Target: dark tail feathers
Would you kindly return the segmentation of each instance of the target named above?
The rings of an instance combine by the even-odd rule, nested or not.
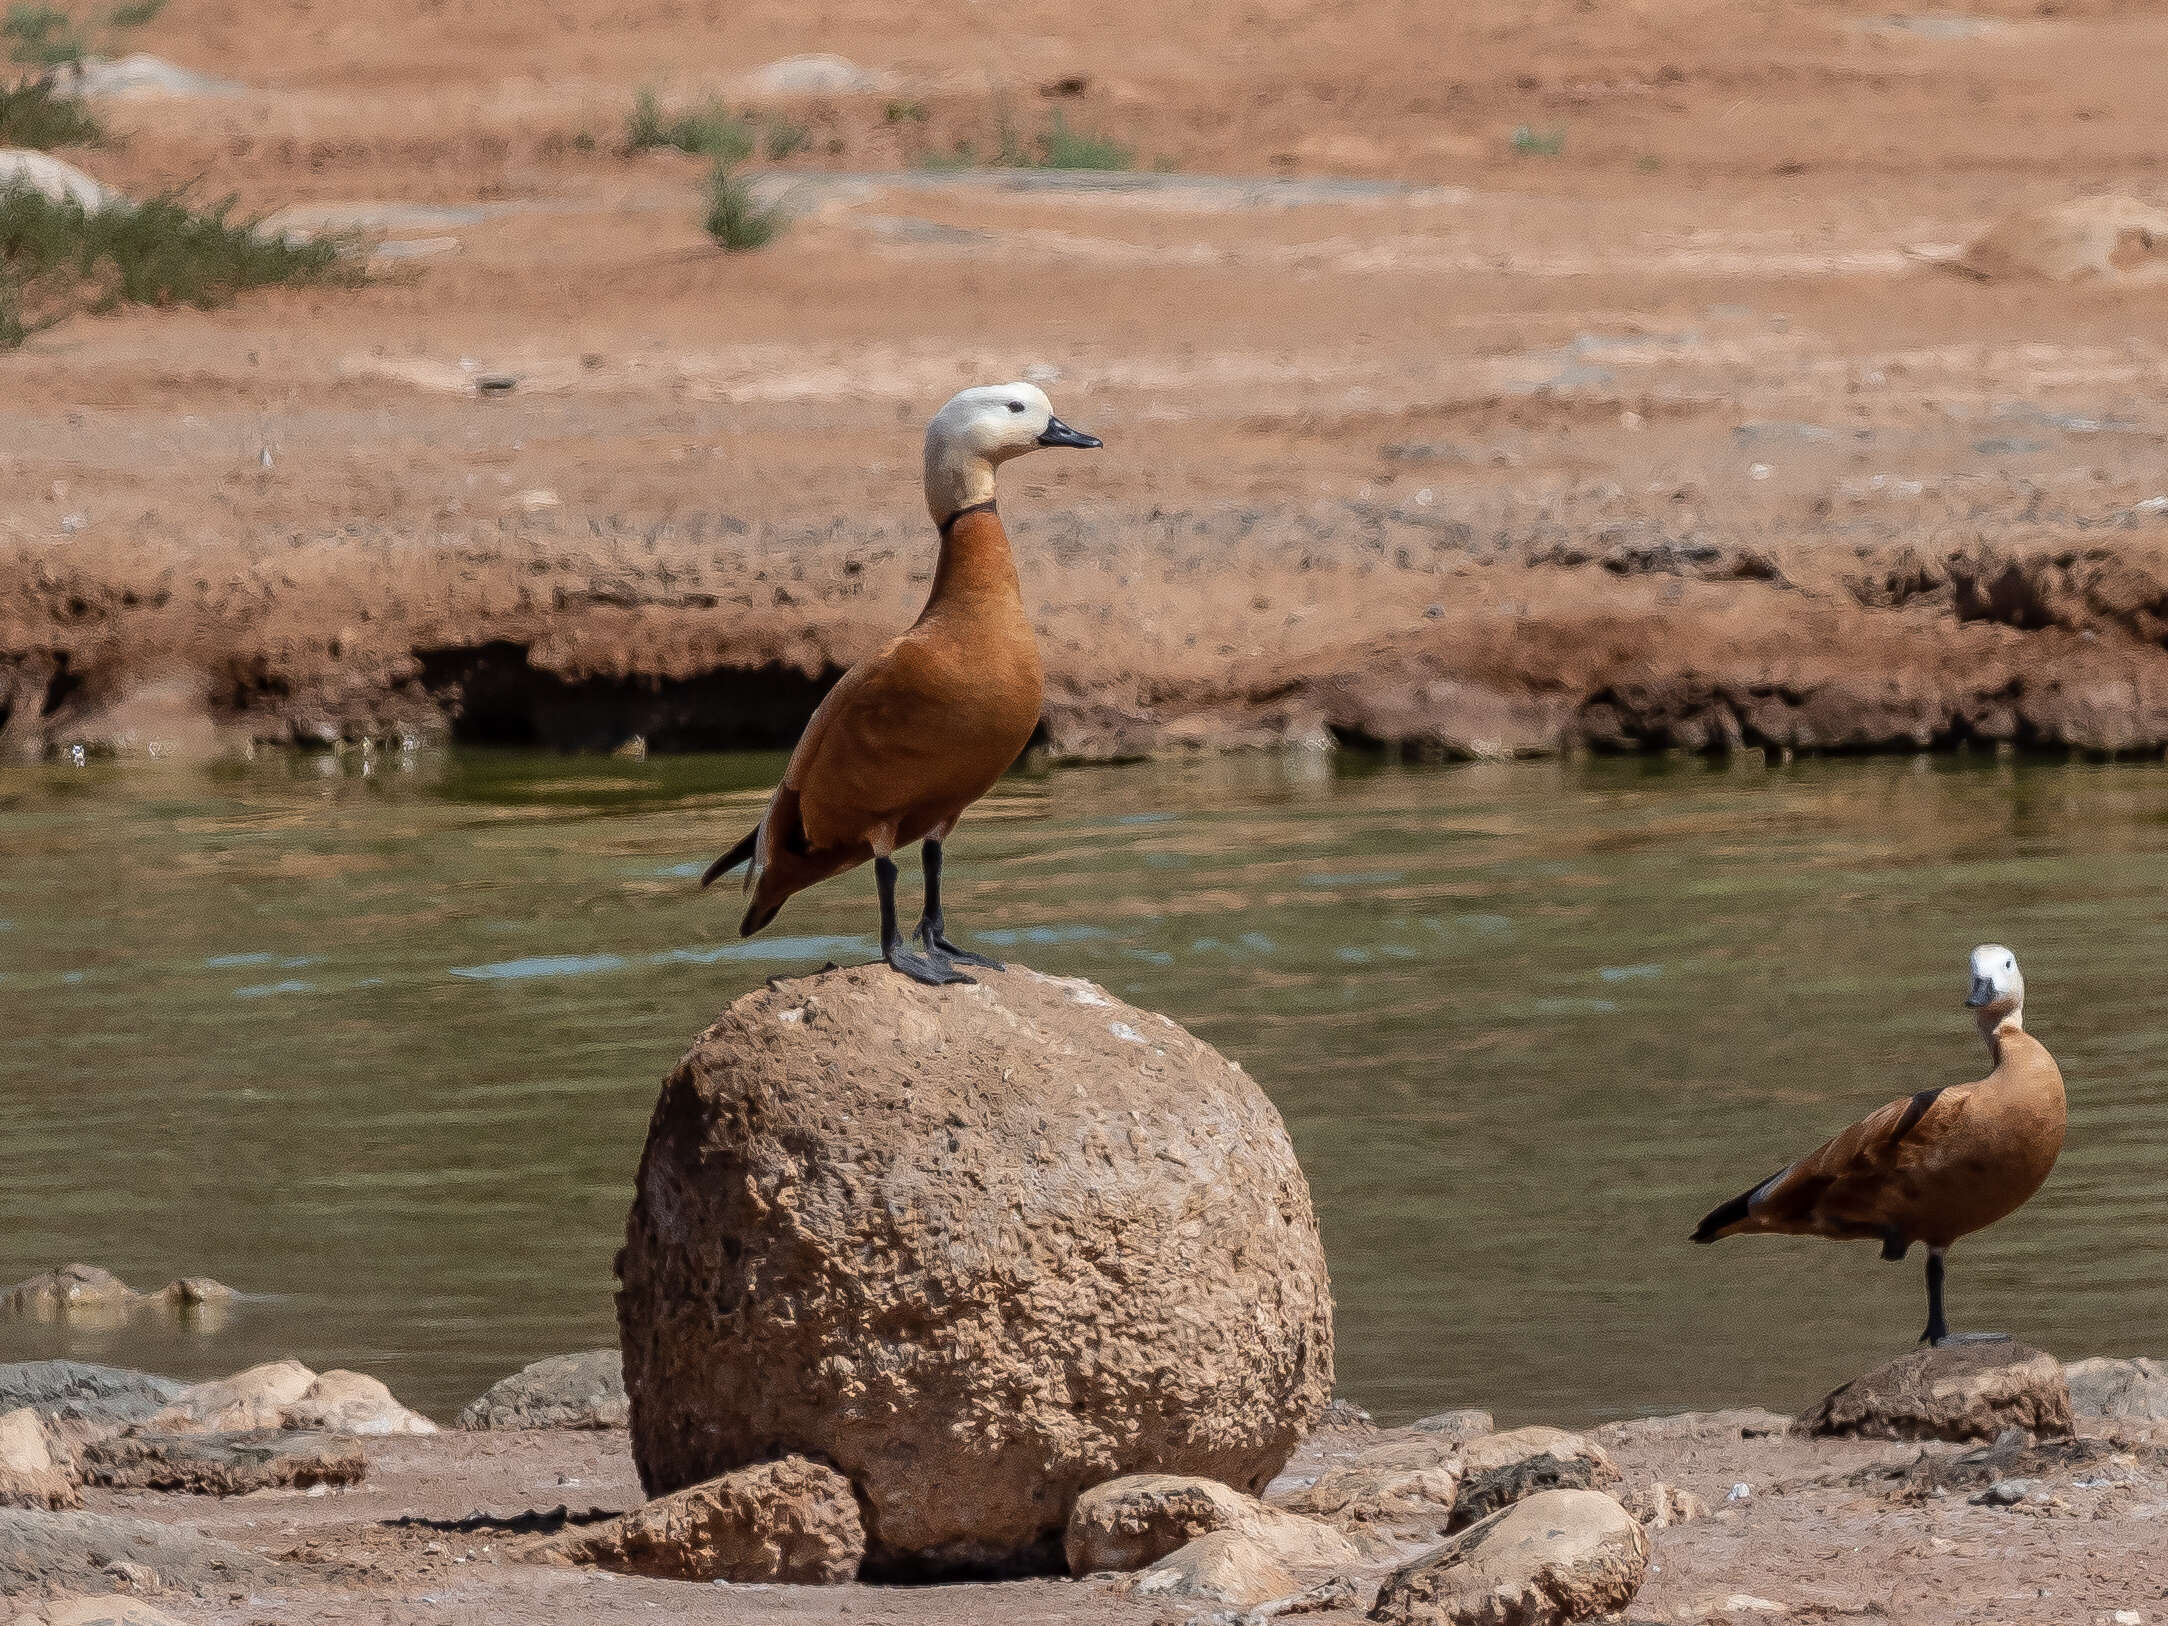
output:
[[[1719,1240],[1728,1228],[1744,1220],[1749,1216],[1751,1199],[1761,1187],[1757,1186],[1715,1208],[1701,1220],[1691,1239],[1694,1243],[1707,1244]]]
[[[725,874],[750,860],[755,853],[761,828],[757,825],[727,852],[715,860],[701,876],[700,885],[704,889]]]

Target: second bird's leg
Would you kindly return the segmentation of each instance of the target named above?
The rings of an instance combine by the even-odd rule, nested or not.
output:
[[[944,960],[904,948],[898,928],[895,900],[895,887],[899,871],[892,859],[884,855],[875,857],[875,870],[881,910],[881,956],[889,966],[922,983],[933,985],[968,983],[973,980]]]
[[[1929,1322],[1921,1340],[1933,1348],[1952,1345],[2009,1342],[2009,1335],[1997,1332],[1950,1333],[1944,1310],[1943,1293],[1945,1270],[1943,1249],[1930,1248],[1927,1260],[1927,1282],[1929,1301]]]
[[[956,963],[999,970],[1007,968],[1002,962],[960,949],[946,938],[940,888],[943,857],[941,841],[929,838],[922,842],[921,851],[924,879],[924,910],[913,935],[929,954],[939,954]]]
[[[1944,1308],[1944,1292],[1945,1270],[1943,1250],[1930,1247],[1927,1254],[1926,1267],[1926,1279],[1929,1307],[1929,1318],[1921,1340],[1932,1348],[1941,1344],[1950,1336]]]

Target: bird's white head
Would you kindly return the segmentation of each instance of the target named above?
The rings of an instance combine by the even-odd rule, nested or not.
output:
[[[1970,957],[1971,984],[1965,1004],[1975,1011],[1982,1030],[1987,1032],[2004,1023],[2020,1026],[2024,991],[2024,981],[2013,952],[1999,944],[1984,944],[1973,948]]]
[[[967,389],[951,398],[929,423],[925,441],[925,487],[928,506],[938,524],[962,509],[993,501],[995,468],[1009,459],[1043,447],[1099,448],[1103,442],[1060,421],[1045,394],[1034,385],[1020,382]]]

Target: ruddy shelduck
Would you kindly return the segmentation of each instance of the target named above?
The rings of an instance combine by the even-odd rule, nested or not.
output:
[[[702,886],[746,862],[751,900],[739,927],[743,936],[764,928],[793,894],[872,858],[880,900],[882,958],[921,983],[972,982],[959,965],[1000,968],[999,962],[963,951],[947,938],[940,891],[943,846],[965,809],[985,794],[1021,753],[1038,726],[1043,672],[1005,531],[995,509],[995,470],[1010,459],[1044,447],[1098,448],[1103,442],[1062,423],[1039,388],[1020,383],[967,389],[951,399],[928,425],[924,453],[925,496],[942,544],[926,606],[912,627],[845,673],[814,712],[760,823],[705,871]],[[908,949],[897,928],[894,852],[920,842],[925,891],[923,912]]]
[[[1735,1234],[1774,1233],[1881,1241],[1885,1260],[1901,1260],[1915,1242],[1926,1244],[1929,1318],[1922,1340],[1932,1346],[1952,1341],[1943,1306],[1945,1254],[1954,1242],[2011,1214],[2036,1193],[2057,1160],[2065,1136],[2066,1106],[2063,1080],[2051,1055],[2022,1025],[2024,982],[2013,953],[2001,945],[1983,945],[1972,950],[1968,998],[1995,1065],[1979,1082],[1926,1090],[1890,1103],[1841,1132],[1813,1152],[1705,1216],[1692,1238],[1702,1244]]]

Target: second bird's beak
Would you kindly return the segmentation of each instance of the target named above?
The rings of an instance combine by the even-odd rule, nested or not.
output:
[[[1050,418],[1045,430],[1037,437],[1037,445],[1044,447],[1059,447],[1083,449],[1102,448],[1104,443],[1097,437],[1077,430],[1057,418]]]
[[[1975,976],[1972,980],[1970,990],[1965,1002],[1967,1008],[1982,1008],[1993,1002],[1996,997],[1996,992],[1993,984],[1989,979]]]

